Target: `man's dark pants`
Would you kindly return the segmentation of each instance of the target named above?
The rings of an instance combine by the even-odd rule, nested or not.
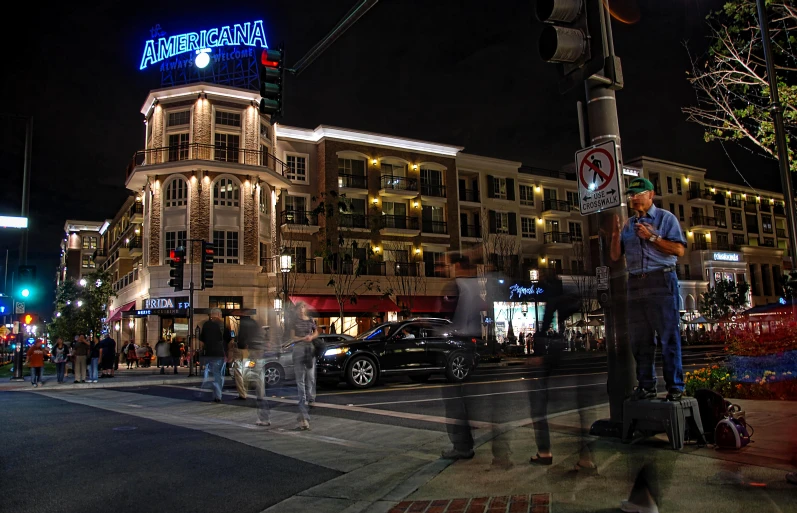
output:
[[[660,342],[663,362],[663,373],[667,389],[677,389],[682,391],[684,387],[679,326],[679,290],[678,279],[675,272],[659,272],[650,273],[643,277],[629,275],[628,286],[628,313],[629,335],[633,354],[636,360],[637,378],[640,388],[656,388],[655,358],[656,339]]]

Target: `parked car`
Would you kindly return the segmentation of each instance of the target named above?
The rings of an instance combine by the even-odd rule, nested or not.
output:
[[[373,386],[382,375],[405,375],[416,381],[423,382],[435,374],[443,374],[450,382],[463,382],[480,361],[479,339],[461,336],[451,330],[451,323],[448,319],[417,318],[404,321],[384,323],[350,341],[336,343],[328,347],[316,364],[318,383],[346,381],[351,387],[361,389]]]
[[[265,382],[267,386],[273,387],[278,386],[287,380],[295,380],[295,375],[293,361],[293,347],[296,342],[290,342],[281,346],[279,353],[274,353],[267,355],[265,367]],[[321,334],[318,338],[326,344],[335,344],[344,342],[354,340],[354,337],[344,334]]]

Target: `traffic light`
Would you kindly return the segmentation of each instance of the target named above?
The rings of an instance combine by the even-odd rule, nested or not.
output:
[[[201,285],[202,289],[213,288],[213,272],[215,253],[213,244],[202,240],[201,278]]]
[[[17,295],[22,298],[31,298],[35,293],[36,266],[31,266],[25,265],[23,266],[18,266],[17,275]]]
[[[261,53],[260,72],[260,91],[261,97],[259,108],[261,114],[266,115],[270,115],[270,123],[274,124],[283,114],[284,60],[284,52],[283,47],[281,44],[278,50],[263,49]]]
[[[539,52],[542,59],[547,62],[559,64],[561,73],[560,91],[565,92],[602,70],[605,77],[611,81],[610,88],[618,89],[622,87],[622,75],[619,63],[608,43],[610,31],[602,0],[537,0],[535,10],[537,19],[545,24],[542,30],[539,41]]]
[[[28,313],[29,314],[24,314],[21,319],[24,325],[29,325],[27,326],[34,324],[38,321],[38,317],[36,314],[32,314]]]
[[[186,254],[184,246],[181,246],[170,252],[170,277],[169,286],[173,287],[175,291],[182,291],[183,289],[184,274],[185,256]]]

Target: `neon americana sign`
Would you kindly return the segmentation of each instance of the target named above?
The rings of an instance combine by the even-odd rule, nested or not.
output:
[[[509,287],[510,295],[511,300],[516,294],[519,300],[523,295],[540,295],[545,291],[541,288],[536,286],[526,287],[522,286],[518,284],[515,284]]]
[[[148,65],[157,63],[180,54],[194,51],[198,54],[210,52],[210,48],[229,46],[250,46],[268,48],[262,20],[238,24],[205,30],[198,32],[190,32],[146,41],[139,70],[144,70]]]

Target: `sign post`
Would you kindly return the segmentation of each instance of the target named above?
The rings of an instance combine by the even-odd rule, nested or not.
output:
[[[580,210],[582,215],[586,215],[621,206],[621,192],[619,178],[617,152],[615,141],[612,140],[577,151],[575,155],[579,193]]]

